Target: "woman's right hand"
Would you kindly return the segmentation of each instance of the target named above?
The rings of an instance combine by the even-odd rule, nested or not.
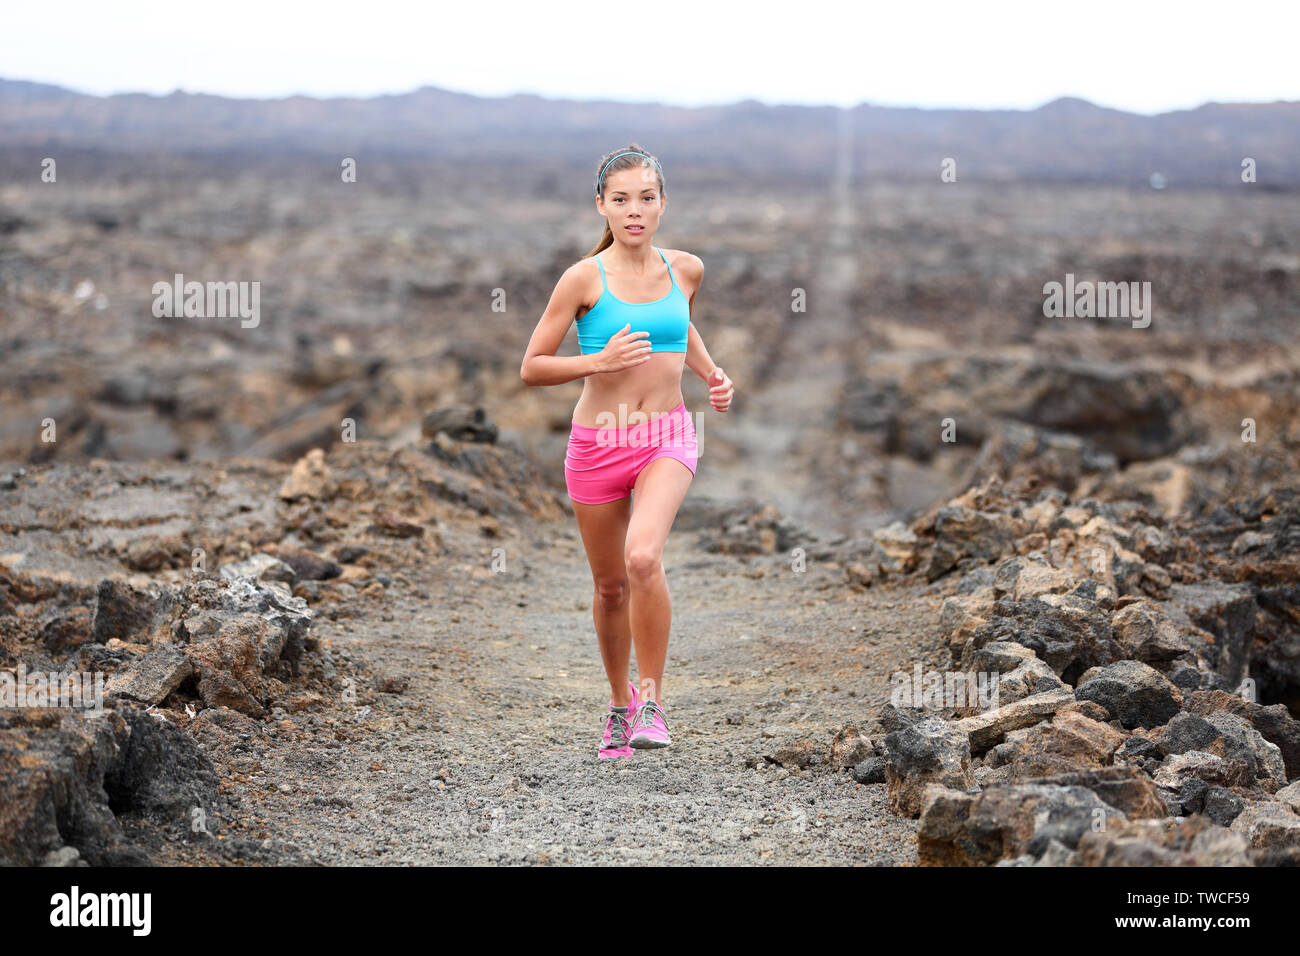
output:
[[[629,332],[630,322],[609,339],[606,346],[597,356],[597,371],[602,372],[614,372],[639,365],[649,360],[652,350],[651,344],[648,340],[649,331]]]

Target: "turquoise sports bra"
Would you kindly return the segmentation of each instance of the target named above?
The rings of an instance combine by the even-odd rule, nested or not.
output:
[[[676,283],[674,274],[662,250],[657,250],[668,267],[672,286],[668,295],[659,300],[646,303],[628,303],[616,298],[609,291],[602,262],[596,257],[601,273],[604,291],[593,307],[577,319],[578,339],[581,354],[588,354],[601,351],[612,336],[630,323],[629,332],[647,331],[652,352],[687,352],[690,317],[689,302]]]

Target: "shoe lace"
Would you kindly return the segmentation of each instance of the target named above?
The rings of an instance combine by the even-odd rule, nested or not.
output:
[[[657,715],[660,721],[662,721],[666,728],[663,712],[655,702],[651,701],[643,704],[638,713],[638,723],[644,726],[654,726],[654,717]]]
[[[616,742],[620,734],[625,741],[629,734],[629,726],[626,714],[610,711],[602,721],[602,729],[608,728],[612,731],[610,735],[612,742]],[[613,722],[614,727],[610,728],[610,722]]]

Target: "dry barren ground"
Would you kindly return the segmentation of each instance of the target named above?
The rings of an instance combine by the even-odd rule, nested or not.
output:
[[[664,694],[674,745],[625,760],[599,761],[596,752],[607,692],[591,620],[591,583],[584,552],[570,523],[535,525],[507,550],[505,571],[439,566],[404,568],[384,597],[357,596],[355,617],[321,618],[312,630],[356,678],[357,698],[283,718],[234,765],[221,768],[241,810],[230,830],[265,840],[271,858],[326,864],[571,863],[663,862],[677,864],[775,863],[910,864],[916,860],[915,822],[887,813],[883,785],[858,785],[847,768],[785,767],[766,758],[803,737],[825,744],[848,722],[868,733],[889,691],[889,673],[938,657],[934,629],[940,597],[901,590],[851,591],[839,568],[814,565],[799,573],[784,564],[709,553],[690,531],[673,531],[664,561],[675,606]],[[194,863],[208,858],[200,843],[168,851]],[[376,692],[374,686],[402,686],[401,693]]]

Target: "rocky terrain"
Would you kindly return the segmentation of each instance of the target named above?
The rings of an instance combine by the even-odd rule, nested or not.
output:
[[[578,384],[527,390],[517,378],[522,351],[560,271],[595,242],[599,220],[546,169],[380,162],[352,187],[307,159],[249,167],[217,156],[70,160],[56,184],[8,182],[0,203],[0,672],[102,674],[105,709],[0,706],[0,862],[16,864],[675,863],[855,863],[889,865],[1289,865],[1300,859],[1299,357],[1293,335],[1300,304],[1300,204],[1295,193],[1084,186],[861,183],[854,128],[842,126],[828,180],[744,194],[686,166],[672,182],[659,246],[694,251],[707,265],[694,321],[738,390],[730,413],[713,413],[692,374],[682,384],[701,439],[701,464],[664,554],[675,613],[664,692],[674,747],[607,764],[594,758],[606,692],[591,624],[591,583],[559,467]],[[175,275],[262,283],[262,321],[154,317],[151,288]],[[1152,322],[1045,316],[1043,285],[1067,276],[1152,283]],[[945,692],[959,675],[996,676],[996,707],[936,696],[900,701],[900,674]]]
[[[310,454],[291,467],[259,462],[190,465],[168,474],[132,464],[39,467],[11,476],[2,513],[4,655],[33,669],[108,671],[106,709],[100,718],[52,708],[6,709],[0,737],[4,809],[0,853],[9,864],[250,863],[607,862],[630,859],[910,862],[915,856],[913,821],[885,822],[884,798],[846,772],[867,753],[852,724],[882,703],[871,699],[933,629],[912,627],[912,607],[940,610],[938,596],[880,602],[864,615],[841,568],[826,557],[796,575],[777,546],[815,539],[751,502],[726,506],[700,498],[682,512],[671,558],[681,634],[672,652],[675,749],[629,762],[597,762],[601,670],[590,631],[589,579],[575,531],[564,526],[557,487],[508,446],[454,439],[443,430],[414,447],[391,449],[367,442]],[[814,742],[826,727],[849,735],[835,746],[836,774],[828,778]],[[90,507],[74,514],[58,502],[83,496]]]
[[[49,706],[2,711],[0,852],[7,863],[270,862],[595,862],[621,860],[1057,865],[1276,865],[1300,860],[1300,740],[1295,559],[1300,528],[1300,493],[1288,488],[1218,507],[1202,520],[1170,520],[1141,503],[1085,497],[996,474],[915,520],[856,537],[823,538],[756,502],[724,503],[700,496],[683,508],[667,559],[676,612],[666,693],[676,733],[673,750],[604,765],[594,760],[601,672],[590,636],[586,570],[555,483],[466,409],[437,415],[438,430],[408,448],[361,442],[307,455],[291,467],[252,460],[151,469],[128,463],[39,466],[6,474],[0,520],[2,654],[32,670],[106,672],[108,704],[101,717]],[[897,706],[896,675],[919,665],[936,674],[997,673],[997,707]]]

